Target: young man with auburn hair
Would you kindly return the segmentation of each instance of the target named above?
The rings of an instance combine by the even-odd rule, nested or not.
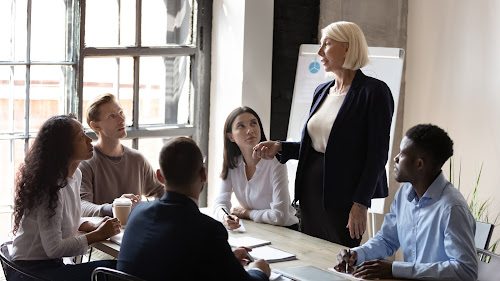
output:
[[[396,194],[389,212],[385,217],[381,230],[362,246],[340,252],[337,257],[339,263],[334,269],[343,272],[347,271],[357,277],[368,279],[383,279],[396,278],[424,280],[452,280],[471,281],[477,279],[478,266],[474,238],[476,223],[462,194],[445,178],[441,169],[443,165],[453,154],[453,143],[446,132],[437,126],[429,124],[422,124],[410,128],[401,142],[399,154],[395,158],[394,172],[396,181],[404,183]],[[383,260],[395,253],[401,246],[404,262]]]
[[[162,280],[268,280],[270,273],[270,268],[267,262],[261,259],[249,264],[249,271],[245,270],[242,264],[248,263],[246,250],[252,251],[248,248],[236,248],[233,252],[227,241],[228,237],[226,228],[218,221],[200,212],[198,205],[198,200],[207,176],[201,151],[193,140],[183,137],[177,137],[168,142],[162,149],[159,157],[161,171],[157,170],[157,176],[160,181],[165,183],[166,192],[161,199],[140,204],[132,211],[124,234],[118,259],[117,269],[150,281]]]
[[[94,148],[95,152],[92,158],[81,162],[79,167],[82,172],[82,182],[80,190],[80,194],[82,201],[82,216],[112,216],[112,203],[115,198],[122,197],[131,199],[134,207],[140,202],[141,195],[160,197],[164,194],[164,185],[158,181],[154,170],[148,161],[139,151],[122,145],[120,140],[127,136],[125,122],[126,118],[120,105],[113,94],[104,94],[97,97],[89,106],[87,110],[87,123],[99,138]]]

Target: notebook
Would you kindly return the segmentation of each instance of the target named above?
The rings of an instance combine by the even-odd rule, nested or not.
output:
[[[345,278],[326,271],[313,266],[298,266],[296,267],[291,267],[278,269],[274,269],[273,271],[286,277],[298,281],[319,281],[317,280],[326,281],[341,281],[350,280]]]
[[[244,246],[250,248],[254,248],[271,244],[271,241],[261,239],[247,236],[243,237],[238,237],[240,238],[230,237],[228,239],[228,243],[229,243],[231,247],[239,247]]]
[[[292,260],[296,259],[296,255],[276,248],[269,246],[260,246],[262,247],[253,248],[249,253],[250,256],[256,260],[259,259],[263,259],[270,263],[285,261]]]
[[[119,245],[121,245],[122,240],[124,232],[125,231],[121,231],[120,233],[114,236],[110,237],[110,240],[115,243]]]
[[[351,279],[349,280],[368,280],[366,279],[355,277],[351,274],[340,272],[337,271],[333,268],[326,268],[330,271],[336,272],[338,275],[347,276]],[[355,266],[354,268],[356,268]]]

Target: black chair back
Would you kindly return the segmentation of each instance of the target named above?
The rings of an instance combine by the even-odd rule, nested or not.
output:
[[[476,248],[487,250],[488,250],[489,245],[492,234],[494,229],[494,225],[490,223],[480,222],[481,221],[476,221],[475,243]]]
[[[500,267],[500,255],[493,253],[489,251],[477,248],[478,258],[478,277],[477,281],[500,281],[500,274],[498,274],[498,270]]]
[[[9,247],[12,243],[12,241],[9,241],[2,244],[0,250],[0,258],[3,270],[7,281],[15,276],[19,277],[15,279],[31,280],[35,280],[50,281],[50,280],[40,277],[25,269],[15,263],[11,260],[9,251]]]
[[[146,280],[140,278],[121,271],[114,269],[103,267],[98,267],[93,270],[91,281],[96,281],[115,281],[113,280],[122,281],[122,280],[129,281],[144,281]]]

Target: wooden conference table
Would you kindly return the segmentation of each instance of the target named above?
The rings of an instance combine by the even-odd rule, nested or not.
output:
[[[337,264],[336,260],[336,256],[339,251],[345,247],[325,240],[310,236],[306,234],[283,227],[260,223],[256,223],[250,220],[242,220],[245,228],[247,232],[241,232],[229,231],[229,236],[236,238],[248,236],[271,241],[270,246],[295,254],[298,259],[289,261],[278,262],[270,264],[271,269],[275,269],[289,267],[311,265],[323,269],[331,268]],[[114,257],[118,257],[120,246],[110,241],[103,241],[92,244],[92,246]],[[204,208],[199,209],[204,213],[211,216],[211,210]],[[344,277],[354,280],[360,280],[345,275]]]

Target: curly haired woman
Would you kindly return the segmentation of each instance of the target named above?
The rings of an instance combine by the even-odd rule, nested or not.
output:
[[[24,268],[41,277],[53,280],[89,280],[93,269],[99,266],[116,267],[116,261],[101,261],[85,263],[74,265],[64,265],[62,257],[81,255],[87,252],[88,245],[108,238],[119,233],[120,229],[120,222],[115,218],[106,217],[99,224],[81,220],[81,207],[79,191],[82,176],[78,166],[81,161],[88,159],[93,156],[93,149],[90,138],[86,135],[81,124],[71,115],[61,115],[52,117],[43,124],[20,169],[17,176],[14,212],[14,225],[13,232],[15,236],[13,243],[12,260]],[[16,272],[9,272],[8,280],[15,280],[19,278]],[[78,231],[87,231],[85,235],[78,235]]]

